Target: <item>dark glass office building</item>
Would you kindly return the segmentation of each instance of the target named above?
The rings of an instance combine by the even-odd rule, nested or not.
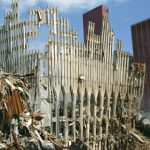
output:
[[[141,22],[134,24],[131,26],[132,38],[133,47],[134,61],[140,63],[145,63],[146,65],[146,76],[144,89],[144,93],[142,107],[145,110],[150,110],[150,19],[148,19]]]

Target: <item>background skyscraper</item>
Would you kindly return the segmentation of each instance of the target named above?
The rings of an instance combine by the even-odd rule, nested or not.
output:
[[[108,16],[108,8],[104,5],[100,5],[102,6],[99,6],[83,14],[83,18],[84,34],[84,41],[86,41],[86,37],[88,30],[88,26],[90,20],[92,22],[95,23],[95,31],[94,29],[95,34],[99,35],[101,34],[102,26],[102,21],[104,17]]]
[[[146,65],[146,75],[144,89],[144,93],[142,106],[144,110],[146,110],[150,109],[150,19],[148,19],[141,22],[135,24],[131,26],[132,38],[133,47],[134,61],[138,63],[145,63]]]

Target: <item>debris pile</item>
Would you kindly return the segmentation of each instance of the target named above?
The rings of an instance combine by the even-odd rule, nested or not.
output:
[[[13,76],[9,74],[0,73],[0,149],[23,150],[23,149],[30,150],[58,150],[63,149],[63,147],[61,143],[57,141],[55,137],[48,132],[48,129],[42,127],[41,124],[41,120],[42,120],[44,116],[42,115],[45,115],[39,112],[41,111],[32,112],[32,110],[30,106],[29,99],[28,91],[30,87],[28,83],[27,83],[25,79],[19,76]]]
[[[133,144],[133,149],[136,150],[150,150],[150,141],[149,137],[145,136],[142,132],[136,129],[133,129],[131,132],[131,136],[132,134],[134,138],[132,138],[131,143],[132,146]]]

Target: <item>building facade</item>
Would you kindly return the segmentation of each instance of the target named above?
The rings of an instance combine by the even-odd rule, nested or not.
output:
[[[79,139],[87,145],[93,150],[100,150],[113,149],[119,146],[119,143],[124,142],[120,147],[120,149],[129,149],[128,138],[130,133],[130,129],[134,128],[138,115],[141,97],[143,92],[143,88],[144,66],[139,64],[137,65],[132,65],[133,70],[130,69],[129,54],[122,50],[122,42],[118,39],[116,45],[116,49],[114,52],[114,33],[109,24],[108,16],[106,16],[101,20],[97,18],[101,24],[96,28],[98,23],[93,20],[89,20],[86,30],[87,30],[85,43],[79,42],[77,31],[70,28],[68,19],[61,17],[56,7],[41,8],[34,8],[29,11],[29,19],[24,20],[20,19],[20,15],[18,7],[19,3],[19,0],[12,0],[12,9],[4,16],[5,20],[4,25],[0,27],[0,65],[4,71],[19,74],[29,75],[33,73],[34,75],[28,78],[30,83],[32,84],[31,99],[33,106],[36,110],[40,108],[41,112],[47,114],[42,123],[43,126],[49,126],[51,131],[57,138],[61,138],[64,144],[68,147],[69,141],[75,141]],[[45,49],[41,49],[32,51],[30,42],[39,37],[39,32],[45,24],[48,26],[48,37],[44,44]],[[127,132],[120,130],[124,125]],[[102,6],[100,6],[101,10],[107,10]],[[135,85],[135,78],[137,79]],[[140,67],[140,71],[137,69]]]
[[[146,65],[145,86],[144,84],[144,94],[143,98],[142,109],[147,110],[149,110],[150,108],[150,19],[148,19],[141,22],[135,24],[131,26],[132,36],[133,49],[134,57],[135,62],[141,63],[145,63]]]

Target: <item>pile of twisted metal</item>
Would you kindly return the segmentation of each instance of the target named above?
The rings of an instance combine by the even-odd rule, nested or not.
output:
[[[38,111],[34,112],[33,111],[30,105],[28,91],[30,87],[26,80],[22,77],[16,75],[12,75],[4,73],[1,73],[0,76],[0,149],[9,149],[13,150],[17,149],[18,150],[26,149],[33,150],[31,149],[56,150],[63,149],[63,145],[58,141],[57,141],[55,137],[49,133],[47,128],[43,128],[40,123],[43,118],[43,114]]]

